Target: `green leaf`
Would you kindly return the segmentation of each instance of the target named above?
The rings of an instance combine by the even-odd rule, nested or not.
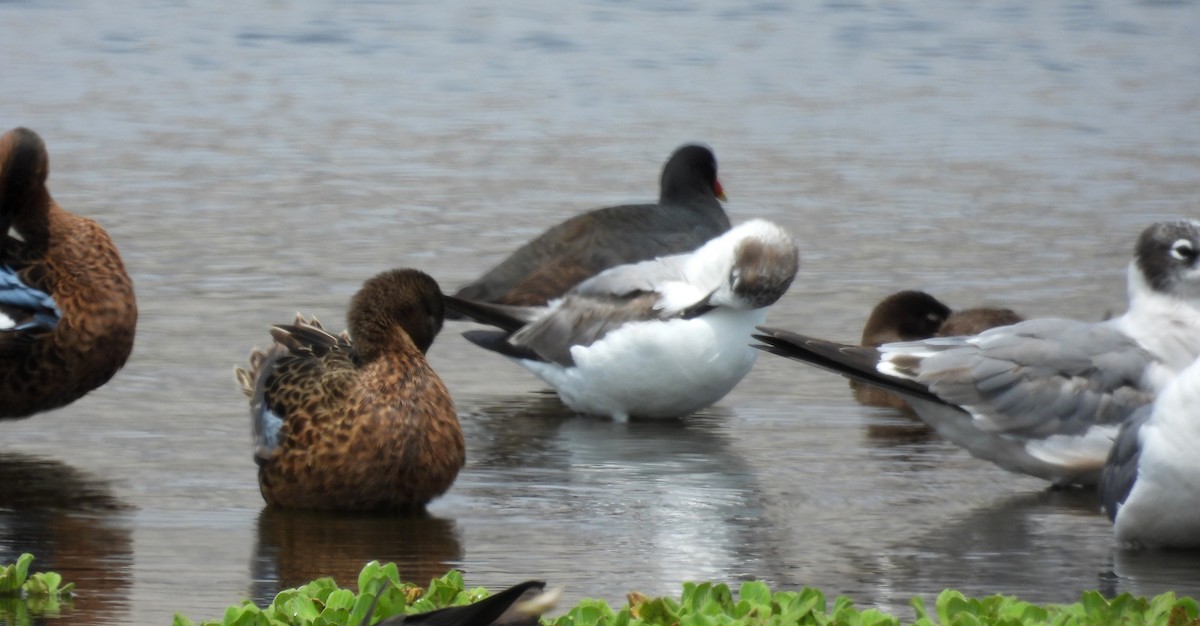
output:
[[[7,595],[14,595],[18,593],[26,582],[26,578],[29,566],[34,557],[28,553],[24,553],[20,555],[15,563],[4,567],[0,574],[0,594]]]
[[[608,613],[601,607],[592,602],[585,602],[576,607],[567,614],[567,624],[574,626],[595,626],[602,623]]]
[[[381,564],[377,561],[371,561],[363,567],[358,576],[357,583],[360,594],[367,592],[377,592],[380,584],[377,580],[382,577],[380,575]]]
[[[770,605],[772,601],[772,594],[770,588],[764,583],[760,581],[747,581],[743,582],[739,590],[739,599],[748,601],[758,606]]]
[[[830,607],[822,591],[810,588],[773,593],[761,580],[741,583],[736,602],[728,585],[710,582],[686,582],[679,597],[650,598],[630,593],[629,605],[616,612],[601,600],[584,600],[556,618],[545,617],[543,622],[555,626],[900,626],[900,619],[874,608],[858,611],[848,597],[837,597]],[[420,587],[401,582],[393,564],[371,563],[365,565],[359,576],[360,593],[338,588],[331,579],[319,579],[296,589],[281,591],[270,605],[260,610],[248,602],[229,608],[223,622],[202,622],[200,626],[358,626],[375,596],[379,596],[373,620],[377,622],[391,616],[469,603],[487,595],[485,588],[465,588],[460,571],[452,571],[432,581],[422,596]],[[917,626],[1200,626],[1200,607],[1193,598],[1178,598],[1169,593],[1150,599],[1124,594],[1110,600],[1093,591],[1082,594],[1079,602],[1063,605],[1036,605],[1012,597],[996,595],[972,599],[955,590],[946,590],[939,594],[932,609],[919,597],[910,600]],[[10,604],[0,603],[0,621],[25,624],[38,609],[56,610],[55,594],[48,594],[41,605],[10,598]],[[26,581],[52,590],[60,584],[58,576],[35,574]],[[182,615],[176,615],[172,626],[197,626]],[[4,569],[14,576],[19,573],[14,565]],[[71,588],[71,584],[59,586],[60,593]]]
[[[679,626],[717,626],[717,621],[713,616],[699,613],[691,613],[680,618]]]
[[[354,606],[356,597],[354,593],[347,589],[338,589],[331,592],[327,597],[325,601],[326,611],[335,610],[343,610],[348,613]]]
[[[732,594],[727,585],[707,582],[692,586],[691,591],[688,595],[688,586],[686,582],[684,596],[680,603],[679,609],[684,612],[699,613],[710,615],[723,614],[731,610],[733,606]]]
[[[1098,620],[1107,612],[1108,606],[1108,601],[1097,591],[1088,591],[1083,594],[1080,601],[1083,607],[1086,616],[1090,619]]]
[[[314,597],[308,596],[302,593],[296,593],[281,603],[276,602],[282,610],[282,616],[287,616],[310,622],[320,615],[323,602]]]
[[[656,598],[649,601],[642,605],[639,615],[640,618],[651,624],[660,624],[669,625],[674,624],[679,621],[679,607],[666,598]]]
[[[928,612],[923,600],[920,596],[914,596],[909,603],[915,612],[919,622],[923,620],[928,621],[932,623],[932,618]]]
[[[952,590],[944,590],[935,601],[935,607],[940,623],[949,626],[952,622],[954,613],[960,610],[965,601],[964,597],[960,592]]]

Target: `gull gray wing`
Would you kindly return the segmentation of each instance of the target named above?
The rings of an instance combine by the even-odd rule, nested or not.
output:
[[[898,374],[927,386],[943,402],[961,407],[971,414],[978,429],[1028,438],[1083,434],[1095,425],[1119,425],[1136,409],[1152,400],[1152,393],[1145,388],[1145,372],[1156,360],[1131,338],[1108,325],[1045,318],[990,330],[973,337],[944,338],[882,346],[880,370],[887,373],[890,365]]]
[[[463,336],[483,348],[515,358],[547,361],[570,367],[574,363],[569,350],[576,345],[589,345],[625,323],[659,318],[661,314],[656,308],[659,294],[634,291],[627,296],[570,294],[549,307],[519,307],[466,300],[453,296],[444,296],[446,307],[476,321],[498,327],[500,331],[469,331]]]
[[[1141,428],[1152,417],[1152,406],[1148,405],[1141,408],[1121,426],[1108,459],[1099,484],[1099,491],[1103,509],[1111,520],[1115,521],[1119,508],[1130,494],[1138,475],[1138,464],[1141,452],[1140,437]]]
[[[1059,320],[1037,320],[990,330],[973,337],[935,338],[921,341],[886,344],[876,349],[842,345],[769,328],[754,337],[764,342],[763,349],[822,367],[905,396],[916,413],[942,436],[973,454],[1010,470],[1035,476],[1060,484],[1096,484],[1120,424],[1153,399],[1144,372],[1157,361],[1130,338],[1109,325]]]
[[[919,416],[943,436],[975,455],[1013,471],[1029,474],[1060,484],[1096,484],[1119,426],[1154,397],[1146,382],[1146,370],[1157,361],[1129,337],[1107,325],[1063,320],[1037,320],[987,331],[976,336],[883,345],[880,372],[897,374],[926,386],[941,402],[918,401],[911,404]]]
[[[659,297],[656,293],[635,292],[626,296],[587,296],[579,294],[568,295],[552,312],[511,335],[508,339],[513,346],[536,353],[544,360],[554,362],[564,366],[574,365],[571,348],[578,345],[588,346],[612,331],[628,323],[662,318],[662,314],[656,307]]]

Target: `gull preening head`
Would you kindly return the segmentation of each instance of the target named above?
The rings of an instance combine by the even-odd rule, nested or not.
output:
[[[684,317],[691,317],[720,306],[741,310],[761,309],[774,304],[789,288],[799,268],[799,252],[793,237],[780,226],[762,219],[755,219],[741,224],[707,243],[689,256],[684,274],[684,285],[689,288],[707,290],[707,295],[698,301],[685,289],[680,293],[669,290],[663,303],[666,309],[672,309],[677,297],[688,300],[687,306],[679,306],[677,310],[685,310]]]
[[[799,254],[797,246],[791,236],[779,226],[763,220],[755,220],[739,228],[745,234],[738,241],[734,254],[734,260],[729,276],[730,290],[733,296],[733,301],[748,309],[762,308],[775,303],[788,289],[794,278],[799,266]]]

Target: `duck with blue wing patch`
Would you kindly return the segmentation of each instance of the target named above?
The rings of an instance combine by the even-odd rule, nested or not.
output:
[[[41,138],[31,130],[19,127],[0,136],[0,419],[22,417],[67,405],[110,380],[126,362],[132,351],[137,319],[137,307],[133,286],[120,256],[108,233],[92,220],[66,212],[51,197],[45,185],[49,172],[48,154]]]

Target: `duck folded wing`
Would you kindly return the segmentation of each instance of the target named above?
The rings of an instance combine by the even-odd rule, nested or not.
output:
[[[20,346],[28,345],[29,340],[35,336],[53,331],[60,318],[60,312],[54,300],[49,294],[25,284],[17,273],[7,266],[0,266],[0,350],[16,349]]]
[[[273,457],[281,442],[282,417],[303,413],[319,418],[347,397],[354,380],[355,369],[353,349],[346,336],[327,333],[315,319],[307,321],[298,316],[295,324],[275,326],[270,330],[277,343],[268,351],[255,350],[251,353],[249,370],[238,370],[237,376],[244,393],[250,398],[255,457],[260,463]]]

